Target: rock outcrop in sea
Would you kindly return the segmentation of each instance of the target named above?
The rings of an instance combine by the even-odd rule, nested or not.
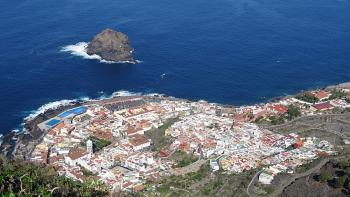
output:
[[[124,33],[118,32],[108,28],[104,30],[100,33],[95,36],[92,41],[88,46],[87,49],[87,53],[90,55],[94,55],[94,54],[98,55],[103,59],[109,61],[120,62],[122,61],[127,62],[134,63],[135,61],[132,54],[133,53],[133,49],[130,45],[128,38]]]

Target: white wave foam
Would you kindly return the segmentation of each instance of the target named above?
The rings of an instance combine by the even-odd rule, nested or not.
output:
[[[164,96],[164,94],[156,93],[149,93],[137,92],[133,92],[124,90],[121,90],[114,92],[110,95],[109,96],[104,93],[97,99],[99,100],[108,99],[116,97],[131,96],[143,96],[141,95],[148,96]],[[103,92],[102,90],[101,92]]]
[[[139,96],[143,94],[140,92],[132,92],[124,90],[120,90],[120,91],[113,92],[111,96],[113,99],[113,97],[124,96]]]
[[[163,80],[164,78],[167,74],[168,73],[163,73],[160,75]]]
[[[83,57],[81,58],[88,59],[95,59],[100,61],[100,63],[113,64],[117,63],[120,64],[134,64],[143,62],[139,60],[133,61],[111,61],[105,60],[100,56],[95,54],[93,55],[89,55],[87,52],[88,42],[80,42],[78,43],[73,45],[69,45],[62,47],[61,52],[68,52],[73,55]]]
[[[70,100],[66,100],[66,99],[64,100],[56,101],[48,103],[40,107],[36,110],[31,111],[31,113],[26,117],[23,119],[26,121],[34,119],[35,117],[45,112],[50,109],[56,109],[60,107],[61,106],[69,105],[78,100],[76,99]]]
[[[83,101],[87,101],[91,100],[91,98],[87,96],[83,96],[78,99],[76,100]]]
[[[62,48],[61,51],[64,52],[69,52],[73,55],[79,56],[84,58],[85,59],[93,59],[102,60],[102,59],[100,56],[96,55],[91,55],[87,54],[87,47],[89,43],[85,42],[80,42],[74,45],[68,45]]]

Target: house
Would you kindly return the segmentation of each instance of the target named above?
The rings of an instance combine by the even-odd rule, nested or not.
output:
[[[310,109],[313,111],[322,111],[329,110],[334,108],[335,107],[328,102],[323,102],[325,103],[319,103],[312,105]]]
[[[129,142],[132,146],[135,151],[137,151],[141,150],[150,146],[151,142],[151,140],[147,139],[146,138],[144,135],[137,134],[133,135],[133,136],[129,138]]]
[[[88,154],[86,150],[81,148],[79,148],[77,149],[71,150],[65,158],[65,162],[69,165],[71,166],[75,166],[78,160]]]
[[[215,172],[218,171],[220,169],[219,165],[216,160],[210,160],[210,167],[214,173]]]
[[[299,140],[297,140],[295,144],[292,146],[295,148],[300,148],[304,145],[303,141]]]
[[[263,172],[259,175],[259,182],[261,182],[263,184],[271,184],[271,183],[274,178],[273,174],[265,171]]]
[[[331,101],[330,100],[330,104],[336,107],[345,108],[349,106],[349,103],[348,102],[341,99],[335,99]]]
[[[331,94],[331,93],[321,90],[319,91],[318,91],[314,93],[313,92],[313,96],[314,96],[320,100],[324,100],[329,98]]]
[[[269,107],[271,110],[280,114],[283,114],[287,112],[288,110],[289,109],[285,106],[280,104],[274,104],[276,105],[272,105]]]

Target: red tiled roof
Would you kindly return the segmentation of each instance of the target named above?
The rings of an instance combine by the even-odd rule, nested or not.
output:
[[[128,182],[124,184],[123,183],[123,188],[127,188],[132,185],[132,182]]]
[[[312,105],[312,107],[313,107],[318,110],[323,110],[332,108],[335,107],[328,102],[325,103],[320,103]]]
[[[162,149],[159,153],[159,157],[167,157],[169,154],[167,151],[163,150]]]
[[[323,91],[319,91],[313,95],[319,99],[323,99],[329,97],[330,94],[328,92]]]
[[[287,107],[280,104],[275,104],[277,105],[272,105],[271,108],[276,111],[280,113],[286,113],[288,109]]]
[[[136,193],[141,191],[145,188],[143,184],[139,184],[139,185],[134,186],[133,191]]]
[[[132,146],[136,146],[147,143],[148,141],[145,137],[144,135],[136,134],[134,135],[132,136],[134,137],[129,138],[129,142]]]
[[[59,132],[61,128],[62,128],[66,125],[64,124],[66,123],[62,122],[58,124],[51,129],[52,131]]]
[[[72,150],[69,152],[68,157],[69,157],[73,160],[75,160],[87,154],[86,150],[81,148],[73,150]]]

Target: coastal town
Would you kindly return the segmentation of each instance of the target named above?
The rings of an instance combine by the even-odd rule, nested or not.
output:
[[[30,161],[55,166],[59,174],[83,182],[90,179],[101,181],[106,184],[111,191],[117,191],[137,193],[143,191],[148,183],[158,181],[164,177],[172,175],[177,175],[183,166],[171,159],[171,155],[180,152],[184,154],[192,155],[196,158],[195,162],[208,161],[212,173],[219,171],[230,174],[243,172],[258,168],[263,170],[258,177],[260,184],[270,185],[275,176],[281,173],[293,174],[296,168],[319,158],[338,154],[331,142],[315,137],[305,137],[292,131],[287,134],[280,134],[260,126],[266,124],[279,124],[301,116],[329,113],[333,110],[338,109],[346,110],[350,108],[350,89],[338,88],[325,90],[306,91],[296,96],[290,96],[266,103],[248,106],[233,107],[200,101],[194,102],[170,97],[156,96],[144,96],[122,97],[90,102],[64,111],[57,115],[38,124],[37,127],[45,133],[41,141],[30,154]],[[168,141],[163,145],[158,147],[148,133],[158,129],[164,129],[164,135]]]

